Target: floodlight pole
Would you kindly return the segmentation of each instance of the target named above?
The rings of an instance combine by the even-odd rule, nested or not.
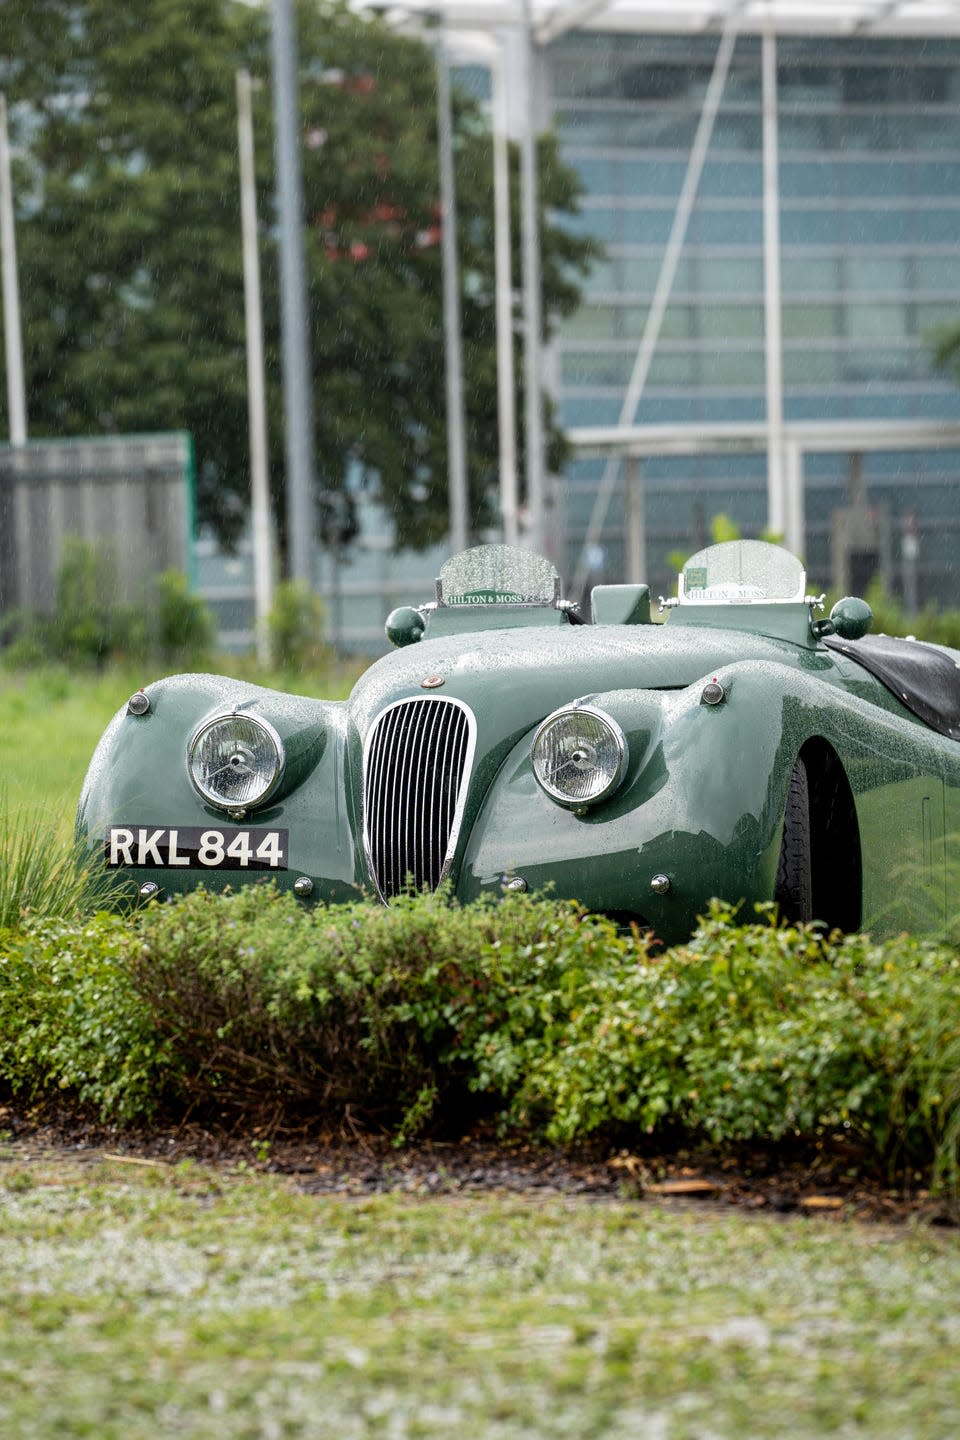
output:
[[[799,513],[795,493],[795,466],[785,466],[783,427],[783,400],[778,145],[777,45],[774,31],[769,22],[762,35],[763,193],[765,357],[765,384],[767,436],[768,531],[784,536],[787,547],[797,555],[803,552],[802,495]],[[788,474],[794,481],[789,494],[787,488]]]
[[[469,543],[468,479],[465,436],[460,302],[457,251],[457,222],[453,144],[453,125],[449,62],[443,30],[441,26],[436,47],[438,130],[440,173],[445,378],[446,384],[450,542],[454,554],[466,549]]]
[[[290,576],[312,587],[315,531],[313,446],[314,434],[309,337],[307,328],[308,298],[303,238],[302,178],[299,143],[299,93],[296,38],[291,0],[272,0],[272,49],[280,246],[281,309],[285,433],[287,541]]]
[[[2,262],[2,285],[10,441],[13,446],[25,445],[27,437],[26,404],[16,256],[15,233],[6,100],[0,93],[0,258]]]
[[[542,554],[544,546],[544,435],[542,404],[541,356],[542,322],[541,271],[534,91],[535,84],[533,26],[531,0],[522,0],[521,50],[522,56],[522,93],[527,96],[521,140],[523,284],[525,345],[525,403],[526,501],[529,517],[526,542],[530,549]]]
[[[515,545],[519,542],[514,362],[513,347],[513,291],[511,275],[507,99],[502,45],[496,41],[490,56],[492,91],[492,125],[494,180],[494,222],[499,454],[499,482],[504,543]]]
[[[255,607],[255,634],[258,663],[269,664],[270,652],[267,618],[272,599],[272,527],[270,510],[264,356],[261,291],[257,225],[251,75],[242,68],[236,75],[244,283],[252,517],[252,539]]]

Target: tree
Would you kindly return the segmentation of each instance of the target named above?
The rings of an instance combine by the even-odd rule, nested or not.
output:
[[[31,432],[49,436],[169,429],[191,430],[197,447],[199,511],[229,541],[243,523],[249,492],[243,299],[234,90],[234,72],[240,64],[269,79],[269,12],[232,0],[18,0],[0,11],[0,85],[6,91],[17,148],[18,243]],[[434,60],[428,46],[340,7],[311,0],[300,8],[301,105],[319,489],[342,490],[350,464],[359,463],[394,515],[400,545],[423,546],[446,533],[447,506]],[[497,463],[490,140],[475,102],[456,95],[457,162],[471,509],[475,529],[487,523]],[[279,518],[283,460],[270,94],[265,84],[255,99],[272,471]],[[545,324],[572,307],[594,248],[547,218],[576,208],[576,184],[550,141],[541,143]],[[563,442],[554,425],[549,436],[555,462]]]

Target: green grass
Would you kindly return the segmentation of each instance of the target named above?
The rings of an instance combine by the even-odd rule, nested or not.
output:
[[[276,1178],[101,1161],[84,1164],[66,1155],[31,1160],[0,1142],[0,1434],[22,1440],[166,1440],[311,1440],[554,1437],[576,1440],[815,1440],[827,1436],[887,1440],[952,1440],[960,1431],[960,1233],[912,1226],[895,1229],[735,1212],[662,1210],[648,1203],[499,1197],[421,1200],[393,1195],[360,1200],[304,1196]],[[51,670],[17,677],[0,671],[0,783],[13,813],[48,817],[66,838],[83,774],[102,728],[133,688],[152,677],[116,670],[76,678]]]
[[[116,669],[79,675],[53,667],[15,674],[0,669],[0,734],[4,735],[0,763],[0,784],[12,815],[25,810],[53,823],[64,837],[71,835],[80,787],[94,749],[107,722],[133,690],[150,678]]]
[[[861,1227],[820,1221],[659,1209],[643,1202],[598,1203],[487,1197],[465,1201],[386,1196],[360,1200],[304,1196],[276,1178],[217,1174],[191,1164],[159,1169],[119,1163],[25,1162],[9,1153],[0,1165],[0,1288],[0,1431],[22,1440],[90,1436],[103,1440],[242,1440],[246,1437],[555,1437],[683,1440],[854,1435],[879,1440],[946,1440],[960,1430],[960,1369],[956,1366],[960,1240],[954,1232]]]
[[[0,788],[12,816],[24,811],[51,824],[63,838],[71,837],[79,792],[93,751],[107,723],[134,690],[158,677],[154,668],[110,666],[102,671],[71,672],[61,667],[49,666],[14,673],[0,666]],[[220,656],[216,668],[226,673],[246,673],[253,682],[336,699],[347,696],[360,667],[351,661],[337,672],[300,676],[295,684],[289,677],[258,674],[247,663]]]

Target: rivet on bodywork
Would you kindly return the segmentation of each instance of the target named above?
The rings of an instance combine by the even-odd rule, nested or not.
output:
[[[307,876],[300,876],[294,881],[293,890],[296,896],[300,898],[307,898],[312,894],[314,887],[314,882]]]
[[[151,704],[149,697],[142,688],[133,694],[129,699],[127,708],[129,713],[136,716],[142,716],[148,712]]]
[[[715,678],[703,687],[700,698],[702,703],[711,706],[719,705],[725,698],[725,691],[722,685]]]
[[[159,884],[150,880],[140,885],[138,892],[139,898],[141,902],[146,903],[158,897],[161,893]]]
[[[652,878],[650,883],[650,887],[653,892],[660,895],[667,894],[671,888],[671,882],[669,877],[663,873],[659,873]]]

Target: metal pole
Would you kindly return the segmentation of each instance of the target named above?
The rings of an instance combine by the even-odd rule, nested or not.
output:
[[[533,26],[531,0],[523,0],[521,36],[522,64],[522,92],[526,98],[524,123],[521,138],[523,273],[525,349],[525,399],[526,501],[529,515],[526,542],[533,551],[542,552],[544,543],[544,447],[541,382],[541,284],[537,158],[535,128]]]
[[[256,650],[259,664],[268,665],[270,657],[267,618],[272,599],[272,552],[273,538],[270,508],[261,291],[258,246],[252,108],[252,84],[249,72],[241,69],[236,74],[244,281],[251,487]]]
[[[717,113],[722,97],[736,39],[737,23],[733,20],[723,30],[662,264],[640,346],[622,405],[618,424],[622,427],[632,425],[643,392],[669,300]],[[619,458],[613,455],[607,462],[597,493],[570,593],[573,600],[581,599],[589,572],[588,553],[599,541],[619,473]]]
[[[307,292],[303,237],[302,181],[299,145],[299,97],[296,37],[290,0],[272,0],[272,48],[280,236],[280,268],[285,434],[287,539],[290,576],[312,586],[315,532],[313,454],[314,443],[310,353],[307,326]]]
[[[627,580],[632,583],[643,583],[646,578],[646,541],[643,486],[641,463],[638,457],[632,456],[627,458],[626,508]]]
[[[27,436],[26,403],[19,301],[10,157],[5,96],[0,93],[0,257],[2,261],[2,284],[10,441],[15,447],[25,444]]]
[[[449,484],[450,542],[453,554],[464,550],[469,543],[469,518],[462,369],[461,322],[457,252],[457,226],[453,150],[453,128],[448,55],[441,31],[436,50],[439,153],[440,168],[444,333]]]
[[[769,24],[762,36],[763,179],[765,362],[766,389],[768,508],[767,528],[771,533],[785,535],[788,547],[799,554],[803,548],[803,536],[789,533],[783,443],[783,403],[779,210],[777,62],[776,36]]]
[[[510,237],[507,100],[502,49],[498,43],[490,61],[492,84],[492,127],[494,174],[494,215],[499,457],[501,513],[505,543],[515,545],[519,542],[514,360],[513,353],[513,292],[511,270]]]
[[[804,484],[804,453],[800,442],[790,441],[784,447],[784,515],[786,548],[799,557],[803,559],[805,530]]]

